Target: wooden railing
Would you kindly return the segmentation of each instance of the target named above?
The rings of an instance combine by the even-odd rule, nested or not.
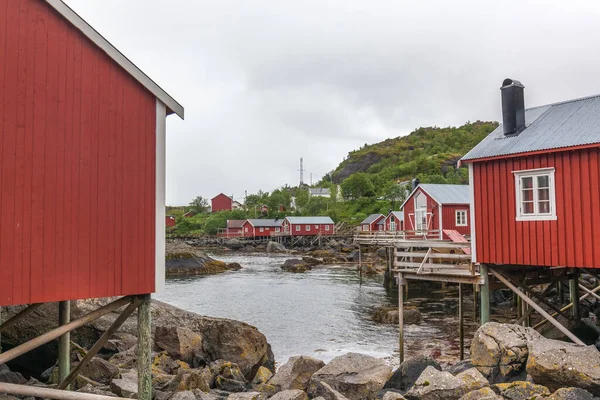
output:
[[[374,243],[393,242],[399,240],[439,240],[440,236],[440,230],[423,230],[419,231],[415,230],[405,230],[401,231],[359,231],[355,236],[355,241],[359,243]]]

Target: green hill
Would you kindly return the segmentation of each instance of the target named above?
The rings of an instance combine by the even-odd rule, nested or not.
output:
[[[353,174],[362,172],[367,174],[379,194],[377,188],[381,188],[391,181],[400,182],[418,177],[422,183],[468,183],[466,168],[454,169],[458,160],[498,126],[498,122],[486,122],[478,121],[458,127],[448,127],[444,128],[432,127],[419,128],[406,136],[389,139],[379,143],[364,146],[357,150],[350,152],[348,156],[334,171],[332,177],[334,183],[340,183]]]

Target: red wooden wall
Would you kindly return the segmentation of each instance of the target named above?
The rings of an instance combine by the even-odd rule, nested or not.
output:
[[[560,152],[533,156],[474,163],[473,170],[475,201],[475,220],[477,261],[486,263],[543,266],[587,267],[600,268],[600,207],[598,203],[600,196],[600,148]],[[538,168],[555,167],[556,204],[557,221],[516,221],[516,207],[514,178],[512,171]]]
[[[155,129],[156,100],[152,95],[42,0],[0,0],[0,185],[0,305],[44,302],[153,292],[155,267]]]
[[[404,205],[404,230],[415,230],[414,223],[414,199],[417,193],[422,193],[426,196],[427,200],[427,211],[433,213],[433,214],[429,228],[429,230],[439,230],[439,207],[436,201],[431,198],[428,194],[419,188],[418,190],[413,193],[413,194]],[[413,214],[412,216],[409,214]]]
[[[445,204],[442,208],[442,221],[443,229],[450,229],[455,230],[464,235],[470,235],[470,204],[460,205]],[[466,219],[467,226],[456,226],[456,210],[464,211],[462,210],[467,211],[467,221]]]
[[[290,224],[286,219],[283,223],[282,228],[287,227],[288,231],[294,236],[308,236],[321,234],[322,235],[334,235],[334,224]],[[300,226],[300,231],[296,231],[296,226]],[[309,226],[309,230],[305,230],[307,225]],[[329,230],[325,230],[327,225],[329,226]]]
[[[212,206],[212,212],[224,211],[228,211],[232,210],[232,202],[233,202],[231,198],[223,194],[219,194],[211,200]]]
[[[404,225],[403,221],[399,220],[395,215],[390,213],[386,218],[385,223],[385,230],[387,231],[391,231],[391,225],[392,219],[393,219],[395,223],[395,227],[394,231],[400,231],[404,230]]]

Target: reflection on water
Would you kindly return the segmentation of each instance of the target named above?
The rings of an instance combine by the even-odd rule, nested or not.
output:
[[[386,293],[381,277],[365,278],[361,286],[356,269],[348,267],[318,268],[303,274],[284,273],[279,267],[288,256],[240,255],[220,255],[214,257],[223,261],[240,263],[244,269],[211,276],[168,279],[166,291],[155,296],[160,300],[203,315],[241,320],[255,326],[268,338],[278,363],[285,362],[292,355],[309,355],[327,361],[336,356],[351,351],[363,353],[386,359],[392,364],[397,364],[398,332],[396,325],[383,325],[372,322],[371,317],[377,307],[390,303],[397,304],[397,295]],[[405,331],[407,356],[430,353],[441,361],[456,361],[458,357],[458,325],[457,296],[455,292],[431,293],[431,287],[419,290],[415,285],[409,287],[409,304],[416,305],[421,311],[424,320],[419,324],[407,326]],[[466,332],[465,337],[470,338],[475,327],[472,321],[472,298],[465,297]]]

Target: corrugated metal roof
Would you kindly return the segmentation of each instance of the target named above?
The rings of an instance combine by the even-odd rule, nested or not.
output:
[[[392,211],[391,214],[393,214],[398,220],[403,221],[404,221],[404,213],[400,211]]]
[[[241,228],[245,220],[227,220],[226,226],[228,227],[226,228]]]
[[[421,188],[435,200],[440,204],[470,204],[470,190],[469,185],[436,184],[420,184],[407,198],[400,208],[403,209],[404,205],[411,199],[416,191]]]
[[[277,220],[273,219],[248,219],[247,221],[253,225],[255,227],[280,227],[282,224],[283,220],[281,219]]]
[[[325,216],[303,216],[299,217],[285,217],[291,224],[334,224],[333,220],[329,217]]]
[[[370,224],[376,220],[377,218],[384,217],[384,215],[382,214],[370,214],[366,219],[361,222],[361,224]]]
[[[543,106],[527,109],[525,115],[526,128],[520,134],[505,136],[501,125],[491,133],[461,159],[462,161],[499,156],[593,144],[600,144],[600,95]]]

